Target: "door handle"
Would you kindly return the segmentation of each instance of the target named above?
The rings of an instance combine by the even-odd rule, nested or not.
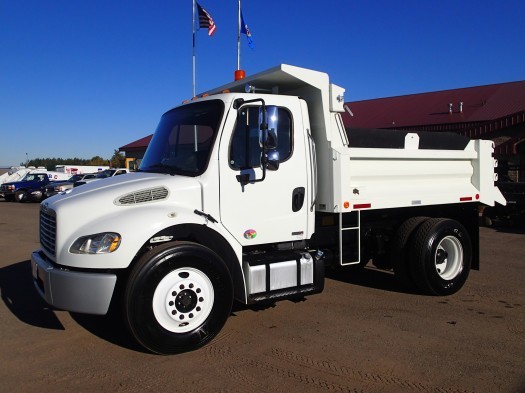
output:
[[[305,188],[303,187],[298,187],[293,190],[292,197],[292,208],[293,212],[297,212],[297,211],[301,210],[302,207],[304,202],[305,196]]]

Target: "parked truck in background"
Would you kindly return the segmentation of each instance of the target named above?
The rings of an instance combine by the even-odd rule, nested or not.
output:
[[[13,182],[8,182],[1,184],[0,191],[3,195],[6,201],[10,201],[25,202],[29,201],[36,202],[40,202],[44,197],[45,186],[53,180],[66,180],[69,176],[64,173],[54,172],[42,170],[34,170],[25,174],[25,175],[21,180]]]
[[[76,181],[74,184],[75,187],[89,183],[95,181],[125,174],[129,173],[129,171],[125,168],[110,168],[112,169],[107,169],[99,172],[93,177],[86,178]]]
[[[74,188],[75,183],[81,181],[97,177],[97,173],[85,173],[83,174],[75,174],[66,180],[60,181],[54,181],[49,183],[45,186],[44,195],[47,198],[59,193],[68,191]]]
[[[463,286],[471,270],[479,267],[478,204],[506,203],[495,184],[493,142],[419,132],[391,133],[384,131],[344,130],[341,114],[344,110],[344,89],[330,82],[327,74],[285,64],[211,91],[163,114],[137,173],[104,179],[75,188],[70,194],[52,196],[40,205],[40,247],[31,256],[32,274],[36,288],[48,303],[60,309],[83,313],[106,314],[110,308],[122,311],[125,323],[138,342],[154,353],[170,354],[195,349],[209,342],[220,330],[230,315],[233,299],[249,304],[303,297],[323,291],[326,268],[360,266],[370,261],[384,269],[392,269],[401,280],[427,294],[442,296],[453,294]],[[81,216],[75,211],[90,211]]]
[[[71,165],[56,165],[55,169],[57,172],[61,172],[66,173],[70,175],[81,174],[91,173],[95,173],[111,168],[108,166],[91,166]]]
[[[39,168],[33,167],[17,166],[13,166],[8,169],[8,171],[0,175],[0,184],[14,182],[19,181],[29,172],[37,170],[44,171],[48,170],[44,167],[37,167]]]

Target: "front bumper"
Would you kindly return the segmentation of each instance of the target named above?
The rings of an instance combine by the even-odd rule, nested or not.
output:
[[[71,271],[54,266],[51,261],[47,259],[42,251],[39,250],[32,253],[31,258],[31,266],[33,279],[36,289],[45,301],[56,308],[74,312],[102,315],[107,313],[115,287],[117,278],[115,274],[107,273],[98,273]]]

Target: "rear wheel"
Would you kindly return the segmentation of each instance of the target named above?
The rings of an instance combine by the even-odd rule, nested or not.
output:
[[[444,296],[452,294],[458,291],[465,283],[470,271],[472,253],[470,237],[463,225],[453,219],[429,219],[416,230],[410,249],[410,272],[417,286],[427,294]]]
[[[391,247],[391,260],[393,269],[397,280],[404,286],[408,288],[414,288],[415,284],[410,272],[409,265],[409,250],[411,237],[419,226],[429,219],[428,217],[411,217],[402,223],[397,231]]]
[[[39,190],[35,191],[33,191],[30,195],[29,199],[33,202],[41,202],[44,198],[43,199],[44,194]]]
[[[494,223],[494,209],[490,207],[486,207],[483,209],[482,218],[482,222],[484,226],[488,227],[492,227]]]
[[[125,320],[133,336],[150,351],[161,354],[173,354],[196,349],[206,344],[220,331],[230,314],[233,301],[233,287],[230,274],[225,264],[219,256],[209,249],[198,244],[181,242],[157,247],[144,255],[137,263],[130,275],[124,297]]]

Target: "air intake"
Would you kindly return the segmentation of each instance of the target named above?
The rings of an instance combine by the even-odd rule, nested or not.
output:
[[[164,187],[158,187],[137,191],[132,193],[126,194],[115,199],[114,203],[120,206],[124,206],[140,204],[163,200],[167,199],[169,195],[168,189]]]

